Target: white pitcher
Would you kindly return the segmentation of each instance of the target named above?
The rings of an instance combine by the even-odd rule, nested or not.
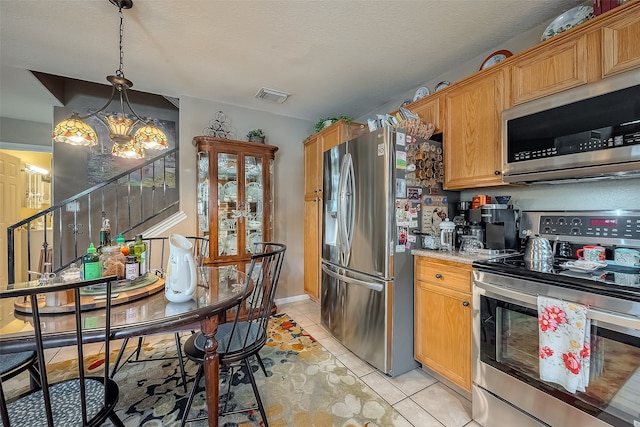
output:
[[[169,237],[170,249],[166,272],[165,295],[169,301],[178,303],[187,301],[191,299],[195,291],[197,282],[196,267],[192,252],[193,245],[186,237],[175,234]]]

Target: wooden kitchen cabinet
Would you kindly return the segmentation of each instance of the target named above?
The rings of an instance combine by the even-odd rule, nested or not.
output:
[[[320,262],[321,257],[320,252],[322,205],[322,137],[312,136],[305,141],[304,150],[305,180],[304,221],[304,259],[303,266],[304,292],[315,300],[319,300]]]
[[[415,256],[414,303],[414,358],[425,366],[468,392],[471,392],[472,370],[472,325],[471,266],[448,261],[438,260],[420,256]]]
[[[629,7],[635,7],[633,13],[631,9],[625,14],[606,21],[602,27],[602,56],[603,68],[602,72],[604,77],[640,67],[640,4],[636,4]]]
[[[443,140],[445,171],[444,188],[452,190],[502,185],[501,126],[501,112],[507,107],[508,91],[508,74],[503,66],[496,70],[480,73],[452,87],[443,90],[444,118],[445,122]]]
[[[320,284],[321,276],[320,272],[322,225],[322,214],[323,156],[324,152],[343,142],[356,137],[365,130],[364,125],[357,123],[346,123],[341,119],[319,132],[307,138],[304,143],[304,176],[305,188],[304,211],[304,290],[313,300],[319,300],[320,294]]]
[[[563,42],[550,45],[545,49],[534,55],[528,55],[511,62],[511,87],[513,104],[515,105],[588,83],[588,63],[587,34],[582,34],[581,36],[570,39]]]
[[[435,127],[435,133],[442,133],[440,117],[440,97],[434,94],[433,95],[422,98],[407,106],[410,111],[418,115],[424,123],[432,123]]]
[[[204,136],[196,136],[193,140],[198,150],[197,231],[198,236],[209,237],[209,258],[206,263],[245,271],[250,263],[254,242],[271,241],[274,236],[273,228],[274,198],[274,160],[278,146]]]

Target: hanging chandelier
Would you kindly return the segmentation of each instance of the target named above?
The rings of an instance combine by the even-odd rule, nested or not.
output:
[[[95,116],[109,131],[109,137],[114,143],[112,150],[114,156],[132,159],[144,158],[144,149],[150,149],[163,150],[168,148],[168,143],[166,135],[151,119],[144,119],[135,112],[130,104],[127,92],[133,85],[131,81],[125,78],[123,70],[123,36],[124,22],[122,10],[133,8],[133,0],[108,0],[113,4],[118,7],[120,19],[119,44],[120,63],[115,75],[109,75],[106,79],[112,84],[112,90],[110,98],[101,108],[85,116],[81,116],[76,112],[56,125],[52,136],[54,141],[67,143],[73,145],[92,147],[98,144],[98,138],[94,129],[83,120]],[[119,113],[100,115],[117,97],[120,103]],[[134,128],[141,123],[141,125],[132,137],[131,134]],[[125,112],[125,107],[129,109],[129,114]]]

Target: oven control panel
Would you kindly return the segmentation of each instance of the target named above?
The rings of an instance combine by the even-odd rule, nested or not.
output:
[[[619,245],[624,244],[633,244],[640,245],[640,211],[605,211],[601,212],[593,211],[556,211],[552,212],[523,212],[523,218],[521,230],[521,235],[532,234],[555,237],[561,240],[577,242],[604,243]]]

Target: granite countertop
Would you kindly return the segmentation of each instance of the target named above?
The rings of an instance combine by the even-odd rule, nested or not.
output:
[[[495,258],[502,255],[496,254],[477,254],[472,256],[460,254],[457,250],[452,252],[436,250],[422,249],[414,249],[410,253],[415,256],[421,256],[449,261],[471,265],[474,261],[486,259]]]

